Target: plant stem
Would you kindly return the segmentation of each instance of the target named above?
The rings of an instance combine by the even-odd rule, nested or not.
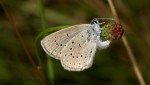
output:
[[[43,79],[41,74],[37,67],[37,66],[32,58],[32,57],[23,39],[20,33],[18,32],[16,24],[14,19],[10,12],[8,11],[4,4],[4,3],[1,2],[1,5],[9,21],[12,26],[12,29],[18,38],[20,42],[20,43],[22,46],[29,60],[33,67],[36,74],[40,81],[41,81],[42,85],[46,85],[44,79]]]
[[[146,85],[146,84],[143,77],[142,78],[142,73],[141,73],[136,61],[136,60],[130,47],[130,45],[129,45],[127,40],[125,36],[123,36],[122,39],[128,53],[129,57],[129,59],[130,59],[133,66],[133,68],[138,79],[141,85]],[[108,0],[109,5],[111,9],[113,15],[118,23],[120,23],[118,16],[113,4],[112,0]]]
[[[42,31],[45,31],[43,30],[47,29],[46,19],[45,14],[44,4],[44,0],[37,0],[39,1],[39,5],[37,6],[39,6],[39,10],[41,18],[42,27]],[[50,58],[48,58],[49,57],[47,54],[46,58],[47,56],[47,62],[48,70],[49,75],[48,75],[51,82],[52,83],[54,83],[54,75],[53,66],[52,62]],[[39,59],[39,65],[41,61],[40,59],[39,54],[39,53],[37,53],[38,61]],[[38,43],[38,42],[40,38],[39,37],[36,43]],[[38,52],[38,47],[36,47],[37,51]],[[46,35],[48,34],[44,34],[42,35]],[[36,46],[38,46],[37,44]],[[41,65],[40,66],[41,68]]]
[[[146,84],[143,77],[142,76],[142,75],[136,61],[134,56],[129,45],[127,40],[125,36],[123,36],[122,39],[125,46],[127,50],[128,54],[133,66],[135,72],[138,79],[141,84],[142,85],[146,85]]]
[[[42,0],[38,0],[39,4],[38,2],[39,6],[38,4],[39,8],[39,10],[41,18],[42,28],[43,30],[47,28],[46,20],[44,8],[44,1]]]

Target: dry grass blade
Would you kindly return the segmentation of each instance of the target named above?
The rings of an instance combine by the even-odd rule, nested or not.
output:
[[[84,2],[90,6],[96,11],[98,15],[102,17],[111,16],[110,14],[109,16],[110,12],[111,11],[107,11],[109,10],[109,6],[108,8],[107,4],[103,3],[103,1],[97,0],[83,0]],[[103,12],[103,13],[102,14],[102,12]]]
[[[146,85],[143,77],[142,76],[142,75],[137,64],[133,54],[129,45],[125,36],[123,36],[122,39],[125,46],[129,55],[129,57],[133,65],[134,70],[138,79],[140,80],[138,81],[142,84],[140,85]]]
[[[142,76],[142,75],[136,62],[135,58],[131,49],[125,36],[123,36],[122,39],[124,44],[126,48],[130,59],[132,64],[137,77],[141,85],[146,85],[146,84],[143,77]],[[113,16],[114,16],[118,23],[120,23],[119,20],[118,16],[113,4],[112,0],[108,0],[108,2],[110,6]]]
[[[17,27],[12,15],[11,16],[11,12],[10,14],[7,9],[3,3],[2,2],[0,3],[5,13],[8,18],[10,23],[12,26],[12,28],[14,32],[17,36],[20,42],[20,43],[22,46],[29,60],[33,67],[36,74],[40,81],[41,81],[42,85],[45,85],[45,83],[44,79],[43,79],[41,74],[36,65],[32,58],[32,57],[29,51],[28,50],[28,49],[25,43],[24,42],[24,41],[20,33],[18,32]]]

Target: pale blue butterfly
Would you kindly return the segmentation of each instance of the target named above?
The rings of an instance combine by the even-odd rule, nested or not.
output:
[[[41,44],[45,52],[50,56],[61,61],[61,63],[64,68],[65,69],[71,71],[81,71],[90,67],[91,67],[96,50],[96,48],[103,49],[107,48],[109,45],[111,41],[110,40],[102,41],[100,35],[102,29],[99,25],[106,22],[103,22],[99,23],[98,18],[96,18],[92,20],[90,24],[84,24],[74,25],[63,29],[58,31],[51,34],[50,34],[41,40]],[[115,21],[113,19],[107,18],[101,18],[102,21],[104,19],[109,20]]]

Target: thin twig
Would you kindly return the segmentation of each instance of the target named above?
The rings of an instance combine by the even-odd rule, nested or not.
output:
[[[146,85],[146,84],[143,77],[142,76],[142,75],[136,61],[132,51],[125,36],[123,36],[122,39],[127,51],[132,64],[136,75],[141,85]],[[120,22],[118,16],[113,4],[112,0],[108,0],[109,5],[111,9],[113,15],[117,21],[119,24]]]
[[[32,58],[32,57],[25,43],[24,42],[24,41],[20,33],[18,32],[17,27],[12,15],[7,11],[7,9],[3,3],[1,1],[1,5],[5,13],[8,18],[11,25],[12,25],[12,29],[18,38],[20,42],[20,43],[22,46],[29,60],[33,67],[36,74],[40,81],[41,81],[42,85],[45,85],[45,83],[44,79],[43,79],[41,74],[36,65],[33,59]]]
[[[112,0],[108,0],[109,5],[111,9],[113,15],[116,20],[116,22],[120,23],[117,13],[112,2]]]
[[[146,85],[145,80],[144,82],[144,78],[143,78],[138,66],[134,56],[129,45],[127,40],[125,36],[123,36],[122,39],[125,46],[127,50],[128,54],[133,66],[135,72],[138,79],[141,84],[142,85]]]
[[[96,11],[99,16],[104,16],[102,17],[106,16],[110,16],[109,13],[110,15],[110,11],[108,11],[109,9],[110,8],[106,6],[108,5],[104,3],[100,0],[83,0],[84,2],[90,6]]]

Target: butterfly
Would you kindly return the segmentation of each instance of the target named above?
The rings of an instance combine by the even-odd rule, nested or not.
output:
[[[100,27],[101,24],[105,24],[105,22],[99,22],[99,20],[104,20],[114,21],[114,19],[104,18],[96,18],[92,20],[90,24],[84,24],[74,25],[69,27],[63,28],[65,29],[60,30],[48,35],[41,40],[41,43],[42,47],[47,54],[52,57],[61,61],[61,63],[64,68],[65,69],[69,71],[82,71],[92,66],[93,60],[96,50],[96,48],[100,49],[104,49],[108,47],[111,41],[112,40],[108,40],[102,41],[100,35],[103,28]]]

